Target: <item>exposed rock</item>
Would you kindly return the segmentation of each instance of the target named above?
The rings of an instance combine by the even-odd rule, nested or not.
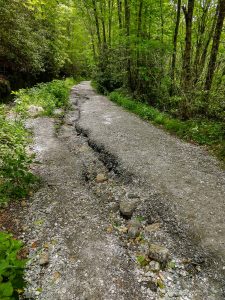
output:
[[[122,215],[128,218],[131,218],[134,212],[138,205],[138,202],[140,202],[136,200],[130,201],[132,200],[122,200],[120,203],[120,211]]]
[[[124,226],[122,226],[119,228],[119,232],[123,234],[123,233],[127,233],[128,232],[128,228]]]
[[[169,259],[169,250],[166,248],[162,246],[154,244],[150,244],[149,247],[149,252],[148,254],[149,258],[150,258],[159,262],[164,266],[166,265]]]
[[[141,197],[137,194],[133,193],[128,193],[127,196],[129,199],[137,199]]]
[[[150,270],[154,272],[158,272],[160,270],[160,266],[159,262],[152,260],[149,264]]]
[[[149,281],[148,284],[148,288],[152,289],[151,290],[151,291],[156,292],[157,292],[158,286],[157,288],[157,284],[153,281]]]
[[[69,126],[73,126],[76,120],[76,118],[71,116],[67,116],[64,121],[65,121],[65,124]]]
[[[141,222],[137,219],[131,219],[128,224],[130,228],[131,227],[135,227],[140,228],[142,227]]]
[[[112,202],[108,204],[108,207],[111,212],[117,212],[119,209],[119,204],[116,202]]]
[[[27,205],[27,202],[24,200],[21,201],[21,206],[24,207],[28,206]]]
[[[129,221],[128,228],[128,235],[130,238],[134,238],[138,237],[140,233],[141,225],[140,221],[136,219],[133,219]]]
[[[39,264],[42,266],[44,266],[48,264],[49,262],[49,254],[47,253],[42,253],[39,258]]]
[[[108,180],[107,176],[105,174],[101,173],[97,175],[96,178],[96,182],[98,183],[102,183]]]
[[[28,110],[28,114],[32,117],[38,116],[39,115],[44,112],[44,111],[43,107],[39,106],[32,105],[30,106],[29,106]]]
[[[139,227],[131,226],[128,230],[128,236],[131,238],[135,238],[139,236],[140,232],[140,231]]]
[[[160,225],[162,224],[158,223],[155,223],[153,224],[147,225],[145,228],[145,232],[148,233],[152,232],[157,231],[160,229]]]
[[[5,201],[6,202],[0,202],[0,209],[3,208],[8,208],[9,207],[9,203]]]
[[[56,108],[53,112],[53,113],[55,116],[59,116],[63,114],[64,110],[63,112],[63,109],[59,108],[57,110]]]

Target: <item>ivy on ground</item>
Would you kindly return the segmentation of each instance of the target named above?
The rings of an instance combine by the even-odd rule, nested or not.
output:
[[[15,239],[9,234],[0,231],[0,300],[15,300],[19,299],[19,294],[23,292],[23,288],[25,287],[25,282],[23,278],[23,274],[26,262],[26,259],[19,259],[19,252],[22,250],[23,246],[22,242]]]

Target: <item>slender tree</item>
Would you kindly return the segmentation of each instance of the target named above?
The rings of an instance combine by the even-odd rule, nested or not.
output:
[[[130,0],[124,0],[124,5],[125,23],[126,36],[127,42],[127,66],[128,84],[129,88],[132,88],[132,82],[131,65],[131,61],[130,36],[130,16],[131,18],[130,11]]]
[[[181,0],[178,0],[177,3],[177,11],[176,22],[173,39],[173,52],[172,56],[171,73],[171,84],[170,95],[172,95],[174,90],[175,71],[176,66],[177,50],[177,41],[178,37],[179,29],[181,14]]]
[[[118,15],[119,28],[122,29],[123,25],[122,20],[122,0],[117,0]]]
[[[208,91],[211,89],[212,83],[213,78],[216,67],[216,64],[219,47],[223,26],[225,15],[225,1],[223,0],[219,0],[218,7],[218,14],[216,26],[213,38],[213,42],[208,67],[205,85],[205,90]]]
[[[183,11],[185,16],[186,34],[185,39],[185,47],[183,59],[183,68],[182,77],[183,75],[182,81],[184,90],[186,91],[190,89],[191,81],[191,60],[192,40],[192,25],[194,8],[195,0],[188,0],[188,8],[185,7],[187,6],[182,6]]]
[[[207,18],[209,9],[211,2],[211,0],[205,0],[207,1],[203,1],[203,3],[201,6],[202,12],[199,18],[198,23],[197,35],[196,48],[194,61],[193,68],[194,73],[194,78],[193,82],[196,84],[199,78],[200,72],[200,71],[202,68],[200,64],[201,54],[203,49],[205,37],[205,32],[207,28],[206,26],[207,24]]]

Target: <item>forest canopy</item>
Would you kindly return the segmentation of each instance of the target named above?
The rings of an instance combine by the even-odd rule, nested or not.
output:
[[[89,50],[88,33],[78,17],[77,9],[75,5],[72,1],[61,1],[49,0],[51,1],[29,0],[24,1],[18,0],[0,0],[0,57],[1,75],[8,79],[13,88],[20,87],[27,84],[31,84],[37,81],[43,81],[50,80],[60,75],[86,72],[86,68],[89,64],[88,60],[92,56],[88,54]]]
[[[47,0],[0,0],[0,48],[1,80],[7,80],[13,88],[25,82],[29,84],[35,81],[45,81],[64,75],[75,75],[92,76],[101,92],[110,92],[116,89],[123,89],[135,98],[158,108],[180,118],[185,119],[196,117],[205,117],[222,120],[225,118],[225,86],[224,33],[225,1],[221,0],[83,0]]]

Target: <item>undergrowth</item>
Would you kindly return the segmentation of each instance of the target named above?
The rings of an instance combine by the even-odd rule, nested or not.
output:
[[[15,199],[20,199],[27,196],[30,190],[32,185],[35,181],[35,176],[30,172],[29,168],[32,161],[32,156],[28,155],[26,151],[26,147],[28,144],[30,139],[29,136],[29,132],[25,129],[22,120],[13,121],[6,118],[6,113],[5,109],[2,105],[0,108],[0,205],[2,205],[10,200]]]
[[[122,93],[115,91],[109,94],[111,100],[119,105],[132,112],[140,116],[142,119],[150,121],[154,124],[163,126],[167,130],[171,133],[175,134],[181,138],[185,139],[187,141],[196,143],[200,145],[206,145],[210,147],[217,156],[225,162],[225,126],[224,122],[220,121],[214,121],[207,119],[197,119],[181,120],[177,118],[174,118],[168,114],[164,113],[153,107],[147,104],[140,102],[122,94]]]
[[[9,110],[6,106],[0,105],[0,207],[5,207],[10,200],[21,199],[27,197],[33,186],[37,182],[37,178],[30,172],[30,166],[33,161],[34,156],[28,154],[27,147],[31,140],[31,134],[25,127],[24,123],[26,118],[30,113],[29,109],[38,107],[37,115],[45,115],[50,116],[54,114],[54,110],[58,108],[65,110],[69,105],[69,92],[71,88],[76,82],[70,78],[63,80],[54,80],[48,83],[41,83],[30,89],[22,89],[12,94],[16,95],[15,105],[12,112],[16,113],[16,117],[10,117]],[[22,242],[15,239],[9,233],[0,232],[0,300],[17,300],[22,292],[25,285],[23,277],[26,260],[18,258],[22,248]]]
[[[40,115],[44,115],[49,116],[53,115],[55,109],[61,108],[66,109],[69,104],[69,96],[70,88],[75,84],[75,80],[72,78],[68,78],[64,80],[54,80],[51,82],[38,84],[32,88],[28,89],[21,89],[13,93],[16,97],[15,104],[16,102],[15,111],[25,117],[28,115],[28,111],[32,106],[41,107],[43,110],[40,111]]]
[[[0,300],[15,300],[19,299],[19,294],[21,294],[25,285],[25,282],[23,278],[23,274],[26,261],[25,259],[20,259],[20,252],[23,246],[22,242],[15,239],[9,234],[0,231]]]

